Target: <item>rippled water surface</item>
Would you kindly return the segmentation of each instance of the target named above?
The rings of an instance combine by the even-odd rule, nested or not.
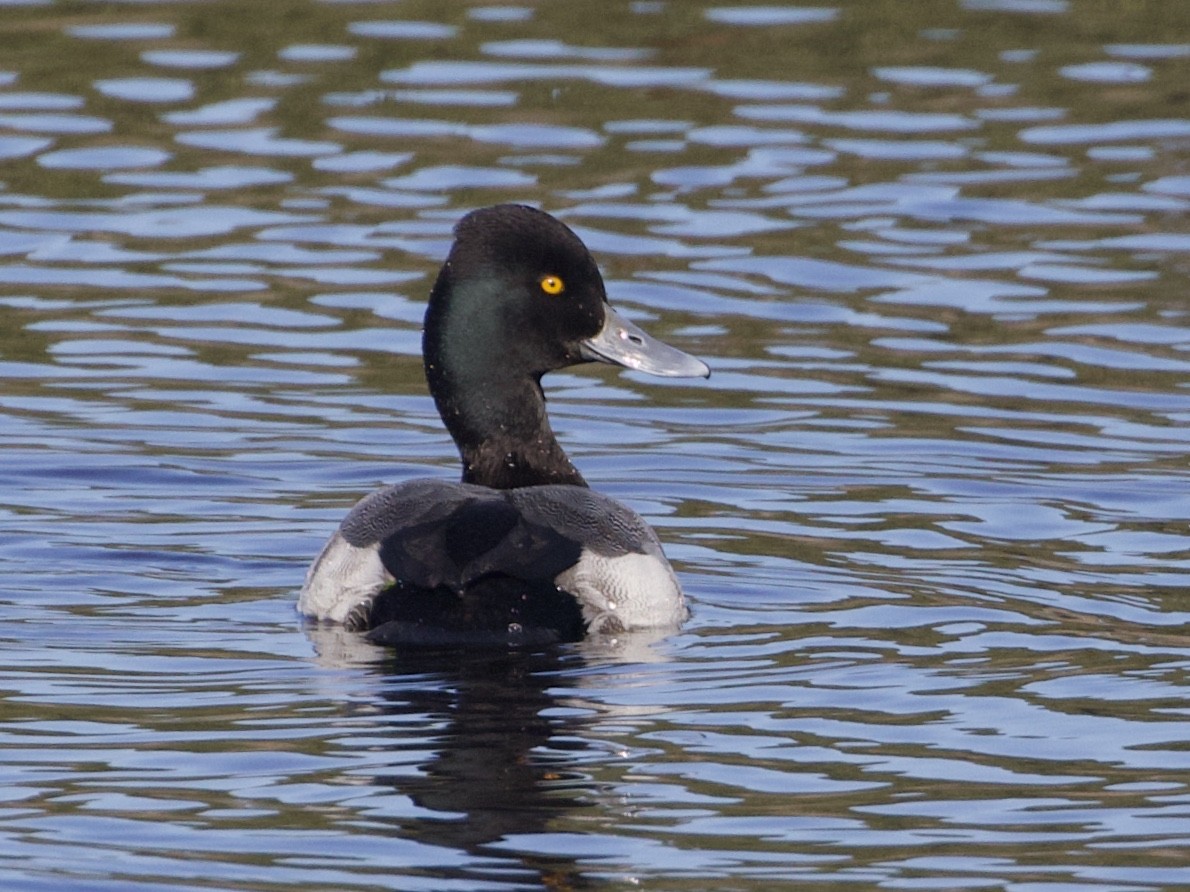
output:
[[[0,605],[0,866],[5,890],[555,889],[762,890],[782,887],[1179,890],[1190,885],[1190,435],[1190,4],[1168,0],[848,0],[825,7],[710,3],[62,2],[0,1]],[[419,354],[423,302],[456,220],[471,207],[512,200],[538,204],[572,224],[600,258],[613,300],[649,329],[711,363],[710,381],[661,381],[607,368],[571,369],[548,382],[555,429],[592,485],[637,507],[660,532],[694,605],[693,621],[668,639],[505,655],[409,656],[298,622],[293,605],[305,567],[350,504],[383,481],[457,474],[455,453],[424,390]]]

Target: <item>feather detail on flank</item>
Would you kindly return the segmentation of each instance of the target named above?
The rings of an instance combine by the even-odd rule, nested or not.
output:
[[[556,584],[561,589],[574,594],[582,606],[583,616],[590,634],[613,635],[628,631],[652,628],[676,628],[685,619],[688,612],[677,580],[667,561],[659,554],[631,553],[615,556],[608,556],[584,549],[577,563],[557,577]]]
[[[357,547],[349,544],[340,532],[335,532],[309,569],[297,603],[299,612],[308,616],[346,625],[350,628],[362,628],[362,620],[376,596],[394,583],[395,579],[382,565],[377,546]]]

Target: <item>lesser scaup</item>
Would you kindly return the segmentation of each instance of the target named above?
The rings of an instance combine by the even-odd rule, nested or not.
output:
[[[462,482],[421,479],[387,487],[364,498],[352,509],[309,569],[297,606],[306,616],[344,624],[383,644],[542,644],[634,629],[676,627],[687,614],[681,589],[652,529],[631,509],[590,489],[551,432],[540,378],[547,372],[590,361],[607,362],[663,376],[708,376],[706,364],[654,339],[611,309],[599,269],[583,242],[566,226],[545,212],[521,205],[499,205],[470,212],[455,227],[455,240],[429,297],[423,336],[424,367],[431,394],[463,460]]]

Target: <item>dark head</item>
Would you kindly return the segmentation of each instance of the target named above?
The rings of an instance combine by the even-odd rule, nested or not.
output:
[[[549,426],[540,380],[546,372],[589,361],[605,361],[665,376],[704,376],[710,373],[703,363],[651,338],[611,310],[597,264],[580,239],[564,224],[542,211],[519,205],[498,205],[471,212],[455,227],[455,240],[433,288],[426,314],[423,347],[426,375],[435,403],[463,458],[463,481],[504,488],[551,483],[586,485],[557,442]]]

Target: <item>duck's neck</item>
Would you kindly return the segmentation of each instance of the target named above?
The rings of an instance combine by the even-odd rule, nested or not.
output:
[[[470,436],[461,436],[462,431],[451,429],[463,461],[463,482],[481,484],[496,489],[513,489],[517,486],[537,486],[553,483],[563,483],[579,486],[588,485],[551,431],[549,418],[545,413],[545,398],[537,381],[515,397],[511,412],[503,412],[493,402],[486,400],[481,408],[486,415],[483,432],[472,431]],[[501,397],[508,397],[508,391],[501,391]]]
[[[588,485],[558,442],[549,424],[542,389],[537,381],[527,380],[512,386],[506,380],[493,387],[488,378],[456,379],[445,390],[433,388],[435,401],[445,424],[458,446],[463,466],[462,481],[501,489],[550,484]]]
[[[539,377],[509,368],[505,357],[487,355],[494,341],[488,340],[481,346],[472,341],[465,349],[459,342],[449,343],[437,326],[427,324],[424,347],[426,377],[436,406],[459,451],[463,463],[462,481],[501,489],[550,484],[588,485],[558,442],[550,426]]]

